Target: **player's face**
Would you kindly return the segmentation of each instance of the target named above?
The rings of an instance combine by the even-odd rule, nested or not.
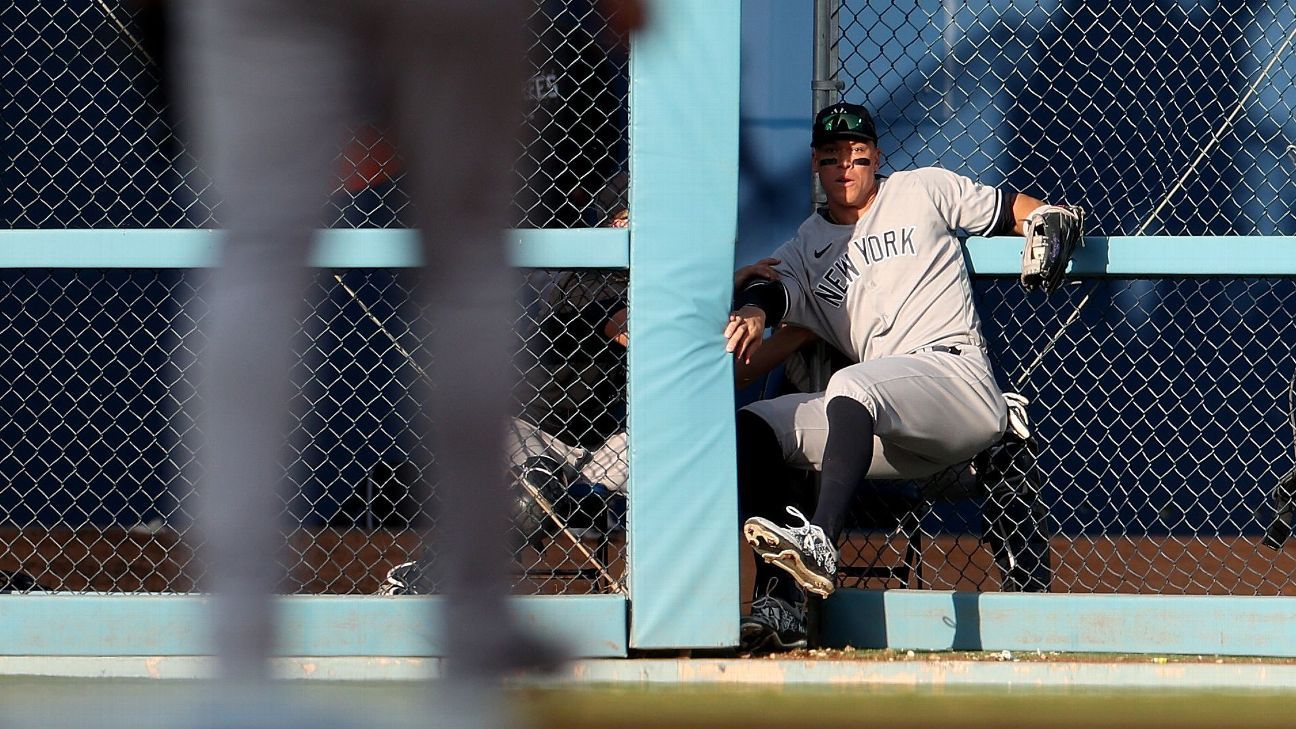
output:
[[[812,161],[830,205],[859,208],[868,203],[876,187],[876,175],[880,154],[875,142],[841,140],[815,147]]]

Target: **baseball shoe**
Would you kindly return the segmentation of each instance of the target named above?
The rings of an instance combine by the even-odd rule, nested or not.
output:
[[[742,618],[740,624],[740,648],[743,652],[752,653],[763,651],[778,652],[807,648],[807,611],[804,603],[794,604],[768,594],[753,601],[750,614]]]
[[[390,570],[385,579],[380,585],[377,594],[384,596],[409,595],[419,594],[418,583],[421,576],[421,569],[417,562],[412,561],[398,565]]]
[[[743,527],[744,536],[749,545],[767,562],[775,565],[791,574],[803,588],[825,598],[834,591],[837,568],[838,553],[821,528],[810,523],[798,509],[789,506],[786,511],[803,522],[801,526],[795,527],[782,526],[762,517],[754,517],[747,520]]]

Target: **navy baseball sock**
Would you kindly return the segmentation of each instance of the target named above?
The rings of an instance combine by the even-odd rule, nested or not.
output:
[[[801,506],[798,491],[791,484],[793,474],[784,461],[781,447],[774,432],[762,418],[746,411],[739,411],[736,423],[739,509],[740,523],[751,517],[759,516],[783,524],[788,520],[786,509],[788,505]],[[793,603],[800,603],[805,597],[794,580],[782,570],[753,555],[755,562],[754,598],[768,594]]]
[[[851,398],[838,396],[828,401],[827,407],[828,433],[823,460],[818,504],[811,523],[823,529],[829,540],[835,544],[841,532],[857,486],[867,475],[873,455],[874,418],[865,406]]]

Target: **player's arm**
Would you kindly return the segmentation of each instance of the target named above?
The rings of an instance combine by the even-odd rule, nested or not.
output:
[[[726,351],[733,353],[740,362],[749,362],[751,356],[761,346],[765,328],[778,325],[787,311],[789,299],[788,293],[782,282],[756,278],[748,281],[735,295],[733,307],[724,334],[726,341]]]
[[[1009,234],[1016,235],[1025,235],[1024,224],[1030,214],[1045,204],[1042,200],[1020,193],[1015,193],[1012,203],[1012,228]]]
[[[779,279],[780,275],[774,267],[782,262],[776,258],[768,257],[760,260],[755,263],[744,266],[735,271],[734,278],[734,290],[739,291],[750,280],[754,278],[761,278],[773,281]]]
[[[776,329],[772,335],[762,343],[758,350],[745,360],[741,359],[737,360],[735,366],[736,385],[740,388],[745,387],[772,370],[803,346],[816,340],[817,336],[808,329],[791,325],[785,325]]]
[[[782,263],[778,258],[767,257],[756,262],[740,268],[734,273],[734,290],[736,294],[734,306],[735,313],[744,303],[759,303],[747,300],[753,297],[747,297],[740,303],[739,298],[744,296],[744,292],[750,283],[761,281],[769,282],[776,281],[780,278],[780,274],[774,267]],[[738,362],[745,362],[760,344],[759,340],[749,351],[744,350],[738,358]],[[764,324],[758,324],[752,320],[750,328],[760,332],[762,337]],[[727,327],[725,337],[732,343],[733,338],[731,329]],[[741,324],[737,327],[745,330],[749,327],[745,324]],[[727,347],[727,351],[734,351],[733,347]],[[729,321],[733,324],[733,315]]]

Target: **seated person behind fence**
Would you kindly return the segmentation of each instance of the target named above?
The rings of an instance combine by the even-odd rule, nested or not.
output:
[[[521,377],[514,390],[520,415],[512,418],[505,436],[505,450],[515,483],[513,511],[514,527],[522,542],[540,551],[561,529],[606,528],[592,519],[605,509],[607,495],[624,492],[628,484],[627,442],[625,424],[626,277],[624,270],[599,275],[570,271],[552,275],[542,272],[529,277],[531,286],[542,293],[519,327],[521,350],[516,362]],[[418,564],[410,561],[391,570],[380,592],[384,594],[411,594],[417,581]],[[537,504],[536,494],[546,503]]]
[[[523,413],[512,421],[507,438],[512,465],[520,478],[529,478],[539,491],[559,502],[563,491],[576,484],[598,486],[612,493],[624,493],[628,484],[625,384],[625,352],[628,345],[627,273],[619,270],[600,277],[574,271],[558,273],[548,283],[534,329],[524,334],[526,355],[519,363],[523,377],[518,396]],[[765,261],[741,269],[735,274],[735,287],[755,276],[777,276]],[[629,214],[623,209],[611,216],[607,227],[627,228]],[[533,517],[518,528],[533,532],[537,526]],[[570,501],[559,510],[565,517],[576,504]],[[520,502],[525,509],[528,493],[519,493]]]
[[[600,485],[612,492],[624,491],[627,481],[625,421],[625,353],[628,342],[626,302],[628,279],[625,271],[598,273],[568,271],[531,277],[531,286],[541,291],[531,319],[520,328],[524,347],[517,363],[522,377],[517,393],[520,409],[507,437],[514,467],[560,469],[556,474],[565,486],[579,481]],[[620,227],[615,216],[610,226]]]
[[[761,610],[744,623],[744,637],[786,647],[805,645],[805,598],[801,588],[826,596],[835,589],[838,555],[835,546],[857,488],[876,488],[869,479],[916,479],[971,458],[1001,437],[1008,422],[1008,406],[992,375],[958,234],[1022,234],[1021,222],[1043,205],[1039,199],[986,186],[938,167],[878,175],[881,157],[874,123],[865,108],[844,102],[820,110],[812,128],[812,165],[827,196],[827,204],[803,222],[795,237],[776,251],[778,281],[755,279],[740,289],[725,334],[728,349],[745,363],[758,351],[766,327],[784,322],[800,325],[850,357],[855,363],[832,375],[825,392],[788,395],[751,404],[738,413],[738,484],[744,536],[757,554],[757,589],[764,591]],[[786,465],[820,471],[821,485],[816,509],[810,519],[791,506],[778,476]],[[793,525],[784,525],[784,510],[793,517]]]

